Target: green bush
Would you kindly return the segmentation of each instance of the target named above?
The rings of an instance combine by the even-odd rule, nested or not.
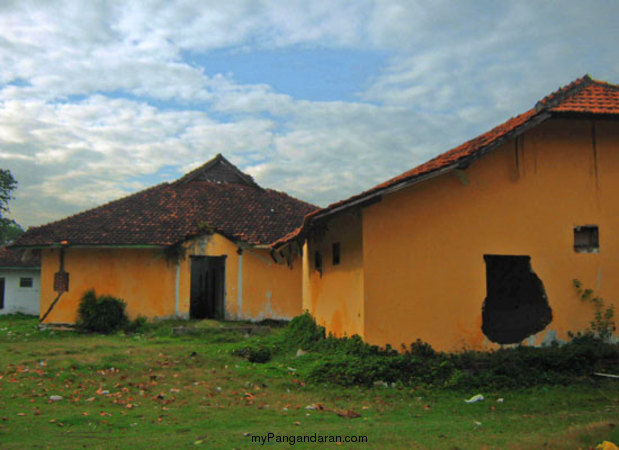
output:
[[[233,354],[247,359],[249,362],[260,363],[264,363],[270,361],[272,357],[272,352],[270,348],[263,345],[253,347],[244,347],[237,349],[233,350]]]
[[[250,348],[247,356],[248,362],[263,363],[270,361],[271,357],[271,352],[269,348],[264,346],[260,346],[258,347],[254,347]]]
[[[358,385],[371,386],[376,382],[395,383],[411,386],[427,386],[463,389],[483,389],[519,388],[548,384],[569,384],[590,376],[593,372],[603,370],[615,373],[619,370],[619,345],[607,343],[593,336],[582,336],[564,345],[556,344],[544,347],[521,346],[488,352],[472,351],[449,354],[434,351],[429,344],[417,341],[401,353],[388,349],[377,349],[366,344],[357,346],[354,351],[341,351],[351,348],[351,338],[329,338],[325,342],[331,340],[323,362],[313,366],[309,374],[309,379],[318,382],[328,382],[346,386]]]
[[[315,357],[308,359],[308,365],[299,372],[310,381],[321,383],[332,383],[345,386],[359,386],[388,385],[450,388],[460,390],[518,388],[540,385],[567,384],[587,380],[596,371],[619,373],[619,345],[606,342],[592,333],[574,336],[569,343],[540,347],[520,346],[489,351],[468,351],[457,353],[436,352],[428,343],[418,340],[398,352],[389,346],[383,348],[365,343],[359,336],[344,337],[326,336],[324,327],[318,326],[310,313],[306,312],[292,320],[283,332],[262,340],[259,346],[245,347],[235,350],[235,354],[254,362],[267,362],[274,355],[294,355],[299,348],[311,352]]]
[[[146,330],[148,324],[148,320],[145,316],[139,315],[133,320],[129,321],[126,327],[125,326],[125,331],[132,333],[138,333]]]
[[[122,300],[108,295],[97,296],[94,290],[89,290],[83,295],[78,308],[78,316],[77,327],[82,330],[90,332],[103,333],[110,333],[127,327],[129,320],[125,312],[126,303]]]
[[[307,310],[301,315],[296,317],[291,320],[285,330],[285,343],[306,350],[312,350],[317,343],[325,339],[325,328],[316,324],[315,320]]]

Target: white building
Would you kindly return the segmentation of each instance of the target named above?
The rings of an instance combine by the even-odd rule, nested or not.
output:
[[[5,314],[20,313],[34,315],[39,315],[40,305],[40,256],[21,250],[9,249],[3,246],[0,250],[0,314]]]

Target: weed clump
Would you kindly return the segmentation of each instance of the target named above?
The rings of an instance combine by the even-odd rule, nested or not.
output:
[[[272,356],[272,352],[270,348],[263,345],[255,346],[244,347],[237,349],[233,350],[233,354],[247,359],[249,362],[258,363],[265,363],[271,360]]]
[[[138,315],[135,319],[128,322],[124,330],[131,333],[137,333],[145,331],[147,327],[148,323],[148,319],[144,316]]]
[[[247,357],[248,361],[256,363],[263,363],[267,362],[271,360],[271,352],[269,348],[265,346],[258,346],[260,347],[250,348]]]
[[[435,352],[429,344],[418,341],[400,353],[383,350],[361,356],[357,353],[333,353],[321,364],[314,366],[309,375],[310,379],[317,382],[329,382],[347,386],[356,385],[371,386],[380,382],[401,383],[405,385],[463,389],[475,389],[480,388],[493,389],[530,387],[538,385],[566,385],[589,377],[593,372],[601,370],[615,372],[619,369],[619,347],[590,335],[577,337],[565,345],[555,344],[543,347],[521,346],[486,352],[470,351],[459,353]],[[348,345],[344,339],[343,347]]]
[[[306,312],[292,320],[282,332],[265,338],[256,343],[233,351],[237,355],[245,358],[252,362],[266,362],[276,357],[286,358],[295,354],[301,349],[312,354],[294,364],[300,374],[308,381],[346,386],[407,386],[464,390],[481,389],[523,388],[539,385],[566,385],[587,380],[596,371],[615,373],[619,370],[619,345],[610,343],[591,333],[576,336],[568,343],[537,347],[523,345],[491,351],[466,351],[455,353],[436,352],[428,343],[418,340],[398,351],[388,345],[383,348],[365,343],[359,335],[337,337],[326,333],[324,327],[318,325],[310,313]]]
[[[94,290],[89,290],[83,295],[78,308],[78,313],[77,328],[83,331],[101,333],[106,334],[126,328],[130,322],[125,312],[126,304],[122,299],[107,295],[97,296]]]
[[[286,328],[284,334],[285,337],[284,341],[291,345],[296,346],[304,350],[312,350],[317,344],[325,339],[325,328],[316,324],[315,320],[307,310],[302,314],[292,319]]]

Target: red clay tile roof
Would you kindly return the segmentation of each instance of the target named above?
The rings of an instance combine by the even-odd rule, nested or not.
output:
[[[0,247],[0,268],[35,268],[40,267],[40,253],[37,251],[31,251],[31,252],[19,249],[13,249],[6,247]]]
[[[535,107],[518,116],[512,118],[491,130],[448,151],[414,168],[361,193],[344,200],[332,204],[323,209],[314,211],[305,218],[303,225],[271,245],[276,248],[292,240],[301,238],[314,218],[329,214],[337,210],[348,208],[366,200],[371,197],[384,193],[401,185],[421,181],[441,170],[449,170],[460,166],[465,167],[473,160],[479,157],[529,128],[553,116],[577,114],[582,115],[591,115],[614,116],[619,115],[619,86],[591,79],[588,74],[540,100]]]
[[[47,246],[65,242],[69,245],[146,245],[169,246],[211,230],[219,233],[235,241],[240,241],[253,245],[266,245],[282,237],[301,224],[304,216],[318,207],[291,197],[284,193],[259,187],[249,176],[239,171],[219,154],[218,157],[173,183],[164,183],[53,223],[30,229],[16,240],[13,246]],[[234,170],[241,174],[234,178]]]

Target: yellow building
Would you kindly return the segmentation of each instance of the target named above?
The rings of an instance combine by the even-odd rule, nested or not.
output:
[[[165,183],[50,224],[30,229],[13,244],[17,247],[41,250],[41,318],[43,322],[69,324],[75,322],[80,299],[87,290],[95,289],[96,293],[112,295],[124,299],[130,316],[211,318],[260,320],[265,318],[289,319],[301,313],[302,285],[301,261],[285,264],[277,263],[268,245],[296,228],[315,207],[283,193],[261,187],[222,156],[217,157],[172,183]]]
[[[585,330],[594,316],[594,307],[580,298],[572,284],[575,278],[615,307],[619,305],[619,87],[584,77],[541,100],[533,109],[511,119],[488,132],[367,191],[310,214],[301,227],[273,245],[281,255],[293,253],[290,248],[304,245],[303,304],[327,330],[339,335],[358,334],[371,344],[399,346],[420,339],[441,350],[481,349],[522,342],[534,345],[568,338],[568,332]]]

